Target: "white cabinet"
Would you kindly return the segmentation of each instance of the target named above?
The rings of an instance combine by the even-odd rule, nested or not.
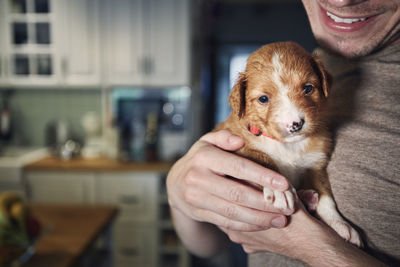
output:
[[[99,0],[65,0],[59,2],[60,7],[59,11],[62,24],[59,31],[59,36],[62,43],[60,45],[61,69],[61,83],[65,85],[91,86],[100,84],[100,25]]]
[[[159,173],[151,172],[137,172],[117,173],[113,172],[111,173],[99,173],[97,179],[97,201],[106,204],[112,204],[117,206],[119,210],[119,214],[113,229],[114,233],[114,241],[115,247],[113,251],[113,256],[114,266],[145,266],[156,267],[157,253],[158,233],[157,229],[158,207],[158,195]]]
[[[108,86],[186,86],[190,84],[189,49],[190,45],[189,0],[23,0],[0,0],[0,33],[2,37],[0,41],[0,87],[80,87],[98,87],[104,84]]]
[[[36,84],[45,85],[53,85],[58,82],[59,64],[59,58],[57,54],[58,47],[57,46],[58,42],[55,37],[55,34],[58,22],[54,13],[55,7],[55,1],[47,0],[40,1],[28,0],[24,1],[10,0],[0,0],[4,14],[1,27],[3,28],[2,40],[4,37],[3,64],[7,69],[7,78],[8,85],[15,86],[19,86]]]
[[[105,63],[104,65],[108,83],[111,84],[141,84],[143,81],[142,70],[144,59],[143,52],[144,20],[143,8],[144,0],[121,0],[111,1],[103,0],[103,9],[104,24],[102,24],[103,34],[103,39],[105,42]]]
[[[6,68],[7,70],[6,63],[6,58],[5,43],[6,45],[5,38],[5,27],[6,23],[5,16],[5,3],[4,1],[0,1],[0,37],[1,35],[0,42],[0,84],[5,84],[7,83],[6,76]]]
[[[142,267],[140,266],[156,267],[158,259],[157,254],[158,241],[157,232],[153,226],[145,225],[133,225],[127,222],[117,222],[114,227],[114,242],[115,246],[113,256],[114,266],[119,267]]]
[[[1,35],[0,46],[0,67],[4,66],[7,72],[3,80],[0,72],[0,86],[23,87],[34,87],[79,86],[98,86],[100,82],[100,57],[99,0],[27,0],[23,1],[15,0],[0,0],[2,16],[0,20],[0,27],[3,31]]]
[[[158,209],[158,197],[157,193],[159,178],[159,174],[151,172],[139,172],[129,173],[99,173],[97,179],[97,201],[101,203],[117,205],[119,209],[118,220],[146,223],[155,223],[157,219]]]
[[[108,84],[113,85],[165,86],[180,85],[189,85],[189,0],[122,0],[110,1],[104,0],[103,10],[104,14],[104,34],[106,43],[105,52],[106,58],[105,62]]]
[[[166,84],[171,85],[188,85],[189,83],[189,29],[189,0],[155,0],[151,1],[146,1],[149,5],[149,12],[148,17],[150,21],[146,22],[149,41],[145,47],[148,49],[145,53],[149,58],[149,74],[146,76],[147,80],[146,82],[154,86],[158,86]]]
[[[95,197],[95,176],[93,173],[65,172],[31,171],[25,174],[25,180],[29,198],[32,202],[41,203],[39,202],[54,203],[70,203],[74,204],[83,203],[94,203]]]

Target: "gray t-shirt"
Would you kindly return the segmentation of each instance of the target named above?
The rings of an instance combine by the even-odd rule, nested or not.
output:
[[[334,136],[334,150],[328,168],[329,177],[336,202],[341,213],[359,229],[366,246],[365,250],[370,254],[391,265],[400,265],[400,114],[400,42],[360,60],[348,60],[336,57],[318,49],[319,55],[334,78],[334,82],[330,98],[330,113]],[[270,253],[259,253],[249,256],[249,267],[270,266],[302,266],[302,263],[285,257]]]

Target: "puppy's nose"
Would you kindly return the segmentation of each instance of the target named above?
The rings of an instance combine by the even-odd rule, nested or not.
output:
[[[303,120],[305,119],[301,119],[298,121],[293,121],[291,125],[288,126],[288,129],[290,133],[294,133],[299,131],[301,130],[303,126],[305,121]]]

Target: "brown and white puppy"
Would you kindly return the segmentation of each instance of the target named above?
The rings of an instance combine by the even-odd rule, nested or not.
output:
[[[229,101],[232,108],[232,112],[228,119],[217,126],[215,130],[227,129],[245,140],[245,145],[237,153],[278,172],[287,177],[293,186],[298,189],[304,189],[302,198],[306,200],[306,205],[309,210],[315,211],[317,216],[330,226],[342,237],[353,244],[361,246],[361,240],[358,234],[341,216],[337,210],[331,190],[326,169],[331,147],[331,140],[330,135],[325,126],[323,111],[330,91],[331,77],[317,57],[310,54],[297,44],[292,42],[266,44],[249,56],[245,71],[239,75],[238,80],[232,90]],[[283,192],[273,191],[264,187],[264,199],[283,211],[293,210],[297,192],[293,189]]]

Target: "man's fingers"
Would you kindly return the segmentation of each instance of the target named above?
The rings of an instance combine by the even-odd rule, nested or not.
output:
[[[266,168],[252,161],[232,153],[213,147],[208,146],[198,150],[193,160],[195,165],[202,166],[206,166],[215,173],[223,175],[228,175],[243,180],[255,183],[268,188],[283,191],[287,190],[289,186],[288,181],[283,176],[276,172]]]
[[[288,189],[289,184],[285,178],[279,174],[271,170],[265,168],[251,161],[236,155],[234,155],[222,150],[234,151],[240,149],[244,144],[243,139],[233,134],[226,130],[220,130],[222,131],[212,132],[205,135],[200,139],[224,150],[217,149],[204,151],[201,155],[205,161],[209,161],[206,166],[218,173],[229,175],[236,178],[246,180],[274,189],[283,191]],[[209,159],[222,159],[217,161]]]
[[[283,227],[286,223],[285,216],[279,214],[266,212],[241,206],[209,194],[203,192],[203,191],[194,190],[187,192],[186,201],[188,202],[197,208],[197,210],[193,212],[196,217],[201,217],[205,210],[218,214],[229,220],[249,224],[260,226],[264,229],[268,229],[271,227]],[[203,213],[200,215],[198,214],[199,210]]]
[[[219,130],[221,131],[211,132],[203,136],[200,140],[203,141],[207,142],[216,146],[224,150],[230,151],[234,151],[240,149],[244,144],[244,140],[238,136],[231,133],[227,130]]]
[[[279,209],[268,203],[264,199],[263,192],[252,187],[247,185],[242,184],[238,182],[228,178],[222,177],[212,173],[205,173],[206,179],[192,179],[188,182],[193,186],[200,189],[205,190],[214,195],[220,198],[222,198],[230,202],[238,204],[246,207],[263,211],[271,212],[276,213],[282,213],[282,210]]]

